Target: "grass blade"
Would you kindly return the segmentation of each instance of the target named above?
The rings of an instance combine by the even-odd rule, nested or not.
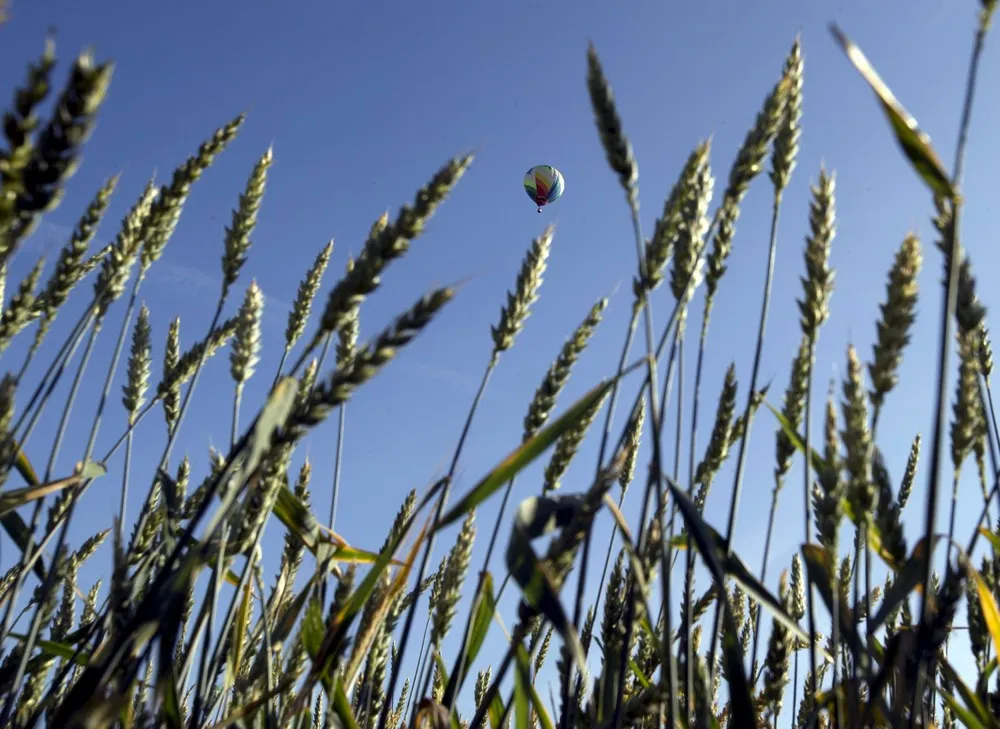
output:
[[[447,514],[443,515],[433,529],[437,531],[465,517],[471,511],[501,488],[512,478],[531,463],[568,430],[575,426],[587,411],[603,398],[619,378],[615,377],[601,382],[579,399],[561,416],[513,451],[468,492]],[[641,362],[626,369],[622,376],[632,371]]]
[[[583,502],[583,495],[561,495],[557,496],[531,497],[521,502],[517,509],[506,556],[508,570],[521,590],[525,603],[540,612],[552,625],[572,651],[575,660],[582,671],[586,669],[585,653],[576,631],[563,607],[547,565],[539,558],[531,545],[532,541],[569,524],[574,520]]]
[[[880,77],[857,45],[852,42],[835,24],[831,24],[830,31],[848,58],[866,81],[876,95],[891,126],[896,138],[904,153],[916,171],[934,193],[950,198],[954,196],[954,190],[949,176],[937,155],[927,134],[920,129],[916,121],[900,103]]]

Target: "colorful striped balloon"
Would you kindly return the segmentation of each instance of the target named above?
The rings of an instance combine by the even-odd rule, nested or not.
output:
[[[554,202],[563,194],[565,187],[564,179],[561,173],[555,168],[549,165],[537,165],[528,170],[524,178],[524,187],[527,194],[538,205],[538,212],[541,213],[544,205]]]

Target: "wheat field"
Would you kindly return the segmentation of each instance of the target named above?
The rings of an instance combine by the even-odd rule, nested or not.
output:
[[[333,242],[318,249],[283,314],[284,342],[275,371],[262,371],[265,296],[254,278],[253,235],[274,159],[269,147],[254,160],[225,227],[217,301],[202,320],[154,332],[142,294],[202,176],[240,133],[245,113],[224,122],[170,174],[153,175],[104,247],[94,243],[121,177],[115,173],[96,191],[52,264],[41,255],[21,281],[6,281],[11,262],[37,253],[26,243],[61,202],[111,84],[113,64],[83,51],[59,79],[51,37],[15,89],[4,116],[0,182],[0,522],[15,551],[0,556],[0,727],[104,728],[599,729],[674,727],[1000,727],[1000,462],[989,327],[970,253],[961,245],[962,173],[981,57],[997,0],[981,1],[951,171],[857,46],[835,25],[830,31],[926,192],[935,237],[929,244],[913,232],[899,242],[887,272],[870,354],[848,346],[827,397],[816,402],[817,344],[836,300],[837,177],[835,169],[796,170],[808,82],[799,36],[754,111],[737,154],[721,178],[709,136],[691,150],[651,229],[642,230],[637,160],[595,45],[586,49],[586,85],[599,143],[623,196],[617,208],[634,233],[630,311],[615,369],[573,401],[561,395],[603,320],[610,299],[596,293],[526,402],[521,438],[493,468],[470,480],[457,478],[466,445],[486,391],[538,304],[558,226],[543,226],[530,242],[490,331],[490,351],[449,462],[432,484],[409,491],[385,535],[350,545],[335,530],[348,405],[461,295],[459,284],[428,290],[386,328],[363,341],[360,335],[366,300],[406,255],[475,160],[464,153],[444,162],[397,212],[379,217],[339,278],[330,270]],[[752,186],[769,192],[771,214],[762,297],[745,305],[760,316],[748,382],[730,365],[721,384],[702,379],[712,322],[735,314],[713,304],[727,277],[743,202]],[[932,428],[913,436],[905,471],[891,475],[878,443],[893,423],[880,419],[916,326],[934,328],[937,344]],[[805,245],[781,240],[780,253],[797,262],[799,347],[787,355],[787,382],[770,383],[761,371],[782,215],[808,218]],[[232,389],[228,432],[215,435],[207,468],[175,453],[180,431],[200,408],[196,392],[205,367],[227,367]],[[748,480],[767,483],[770,508],[763,554],[742,555],[734,534]],[[301,459],[303,439],[322,423],[337,422],[332,504],[312,498],[312,455]],[[779,496],[794,488],[803,500],[800,548],[787,565],[769,561]],[[80,503],[95,482],[114,497],[108,520],[76,543]],[[941,271],[942,308],[917,319],[919,273],[929,265]],[[97,411],[84,432],[69,423],[80,390],[99,393]],[[284,540],[277,574],[265,575],[262,535],[269,524]],[[127,424],[106,453],[96,447],[107,413],[122,407]],[[519,475],[535,463],[544,467],[534,497],[510,499]],[[746,474],[751,438],[773,451],[773,471]],[[163,429],[155,464],[133,442],[155,421]],[[600,445],[593,470],[568,472],[586,438]],[[712,489],[728,503],[724,522],[709,524],[703,510]],[[104,543],[110,558],[92,585],[79,578]],[[69,474],[54,465],[67,442],[86,447]],[[808,184],[808,210],[785,209],[785,191]],[[592,539],[598,516],[615,523],[610,542]],[[970,534],[955,529],[959,510],[980,514]],[[962,471],[974,474],[980,490],[957,495]],[[252,377],[270,384],[259,402],[244,391]],[[502,632],[503,652],[485,653],[486,636]],[[926,503],[910,503],[917,480],[928,483]],[[630,524],[622,508],[628,492],[640,515]],[[478,507],[500,505],[494,521],[477,520]],[[503,594],[516,594],[517,610],[501,614]],[[488,545],[482,563],[472,557],[476,541]],[[96,352],[111,360],[106,370],[91,366]],[[554,689],[538,679],[544,668],[557,678]],[[142,504],[133,523],[123,520],[129,505]],[[113,309],[122,326],[105,326]]]

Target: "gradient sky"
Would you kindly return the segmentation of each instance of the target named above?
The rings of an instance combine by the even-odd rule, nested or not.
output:
[[[631,304],[634,247],[626,203],[599,145],[585,85],[587,41],[595,42],[637,157],[643,226],[648,235],[689,150],[710,135],[717,205],[737,149],[799,31],[805,59],[804,128],[797,168],[785,197],[761,382],[773,381],[770,399],[779,404],[799,337],[795,300],[800,297],[810,184],[823,164],[837,175],[836,291],[818,349],[815,394],[821,403],[830,377],[842,375],[848,341],[868,360],[888,269],[906,232],[918,231],[926,248],[918,320],[897,388],[885,407],[879,441],[897,484],[914,434],[930,435],[941,269],[930,226],[931,200],[895,145],[873,96],[827,32],[833,20],[855,41],[927,132],[950,169],[978,2],[861,3],[660,3],[654,2],[500,3],[196,3],[54,2],[15,2],[0,41],[3,94],[22,81],[24,64],[39,54],[46,29],[55,25],[61,75],[75,52],[87,46],[118,64],[109,96],[63,204],[51,214],[11,269],[7,296],[43,249],[51,262],[97,186],[116,171],[124,174],[96,245],[106,243],[154,170],[160,183],[217,127],[245,109],[250,115],[238,137],[195,187],[173,239],[141,293],[152,312],[157,373],[169,319],[180,314],[183,347],[203,338],[218,290],[224,225],[256,159],[273,143],[274,159],[249,261],[226,314],[233,314],[252,276],[267,295],[263,360],[247,390],[244,425],[262,401],[280,356],[285,318],[298,281],[328,238],[337,241],[325,288],[340,276],[349,253],[357,253],[373,220],[386,208],[393,216],[450,156],[476,149],[474,165],[404,260],[393,265],[361,312],[362,339],[375,334],[428,289],[471,277],[439,319],[351,401],[348,411],[338,532],[355,545],[376,550],[408,488],[422,489],[445,471],[491,346],[490,333],[530,241],[551,221],[558,225],[541,296],[513,349],[502,356],[462,455],[455,490],[460,494],[519,442],[527,404],[559,347],[598,297],[612,295],[607,315],[560,401],[562,408],[615,368]],[[698,452],[702,454],[726,367],[735,360],[744,404],[766,262],[771,184],[761,175],[744,202],[729,268],[718,295],[706,355]],[[966,175],[964,240],[982,280],[999,261],[989,234],[1000,142],[988,132],[1000,123],[998,98],[983,92],[976,104]],[[224,354],[209,364],[174,454],[192,458],[194,484],[207,472],[207,446],[226,447],[233,391]],[[764,411],[754,427],[735,539],[738,551],[758,570],[773,480],[774,419]],[[124,305],[111,313],[54,474],[63,475],[80,456]],[[773,587],[802,539],[800,473],[796,464],[779,504],[768,582]],[[71,538],[75,544],[113,519],[120,489],[120,457],[84,498]],[[323,520],[329,508],[334,419],[304,440],[294,465],[307,453],[314,464],[313,504]],[[520,185],[525,169],[540,162],[557,166],[567,178],[563,199],[539,216]],[[149,478],[165,432],[159,409],[137,435],[135,482]],[[598,437],[593,433],[563,483],[570,493],[590,485]],[[707,519],[724,531],[733,464],[719,475],[707,506]],[[29,446],[31,458],[44,464],[65,384]],[[121,371],[97,451],[102,454],[122,432]],[[965,479],[958,534],[967,535],[980,507],[977,483]],[[472,571],[478,570],[499,501],[482,506]],[[926,470],[922,470],[907,512],[911,544],[920,528]],[[266,572],[275,572],[283,531],[274,521],[265,533]],[[514,503],[538,490],[545,458],[518,482]],[[984,91],[1000,69],[1000,59],[988,45],[979,77]],[[111,562],[107,545],[81,577],[86,588]],[[673,302],[665,285],[653,299],[654,320],[664,322]],[[44,352],[53,354],[72,317],[64,313]],[[601,561],[611,523],[605,514],[596,528]],[[494,630],[482,656],[502,651],[502,636]],[[686,401],[690,405],[694,352],[688,347]],[[12,347],[3,368],[19,367],[24,348]],[[454,538],[451,529],[438,541],[432,567]],[[626,502],[626,514],[636,524],[638,490]],[[991,287],[979,287],[986,305],[997,305]],[[700,290],[691,317],[697,327],[703,298]],[[632,377],[624,392],[630,402],[640,381]],[[505,625],[513,623],[513,603],[505,599]],[[13,556],[7,542],[0,562],[6,570]],[[420,636],[408,649],[408,666],[414,660]],[[140,505],[136,488],[128,519]]]

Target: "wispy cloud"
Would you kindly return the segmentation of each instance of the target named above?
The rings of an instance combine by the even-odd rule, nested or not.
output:
[[[209,273],[201,268],[174,263],[162,259],[153,268],[150,274],[150,282],[176,299],[182,298],[209,303],[216,301],[221,285],[221,275]],[[416,361],[404,356],[394,363],[394,367],[411,371],[446,384],[464,393],[474,393],[479,381],[471,375],[447,367]],[[269,326],[284,328],[291,303],[279,298],[270,296],[264,291],[265,301],[264,316]]]
[[[406,369],[421,373],[433,379],[441,381],[465,392],[474,392],[477,388],[478,382],[474,376],[446,367],[415,361],[403,355],[396,366],[402,369]]]
[[[178,264],[162,260],[153,267],[150,276],[151,282],[170,292],[172,296],[205,301],[216,301],[223,281],[220,275],[210,273],[198,267]],[[289,302],[269,295],[264,291],[266,319],[274,318],[284,323],[291,305]]]
[[[49,258],[52,252],[62,247],[69,239],[73,231],[73,226],[54,222],[43,219],[28,239],[20,247],[20,253],[31,253],[35,255],[44,255]]]

